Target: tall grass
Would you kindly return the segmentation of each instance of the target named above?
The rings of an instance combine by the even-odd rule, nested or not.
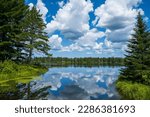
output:
[[[137,83],[133,83],[128,81],[117,81],[116,84],[117,89],[122,96],[123,99],[136,100],[150,100],[150,86]]]
[[[45,72],[46,72],[47,69],[45,68],[35,66],[31,65],[23,64],[16,64],[15,62],[11,61],[3,61],[5,62],[0,62],[0,99],[19,99],[19,95],[20,96],[22,95],[22,91],[21,93],[18,87],[18,84],[27,84],[31,82],[33,80],[39,78],[39,75]]]
[[[27,80],[31,79],[36,76],[40,75],[42,73],[46,72],[46,69],[44,68],[37,67],[29,65],[21,64],[16,64],[15,62],[11,61],[6,61],[2,63],[1,61],[0,66],[0,85],[4,85],[6,81],[7,82],[13,80],[17,80],[15,81],[26,79],[26,80],[29,79]]]

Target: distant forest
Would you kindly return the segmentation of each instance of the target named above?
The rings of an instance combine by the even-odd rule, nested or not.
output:
[[[50,66],[88,66],[86,67],[95,66],[108,66],[106,65],[111,66],[123,66],[124,64],[124,58],[118,58],[120,57],[116,58],[117,57],[113,58],[115,57],[105,58],[94,58],[90,57],[84,58],[71,58],[63,57],[65,58],[61,57],[43,57],[39,58],[34,58],[32,62],[34,63],[32,64],[38,64],[45,65],[43,64]]]

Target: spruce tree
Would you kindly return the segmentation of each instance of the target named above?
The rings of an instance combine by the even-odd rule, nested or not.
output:
[[[22,23],[23,30],[24,34],[25,46],[26,47],[25,51],[27,52],[28,56],[28,61],[30,62],[34,51],[36,51],[44,53],[45,55],[49,55],[48,52],[48,50],[50,50],[48,43],[48,37],[46,33],[45,34],[44,30],[46,26],[44,23],[43,18],[42,20],[42,16],[43,15],[39,14],[39,10],[38,12],[34,6],[31,10],[29,10],[23,22]]]
[[[145,22],[144,22],[142,17],[140,13],[139,13],[137,17],[137,21],[136,25],[134,29],[134,34],[132,34],[132,39],[129,40],[128,45],[128,49],[126,50],[127,54],[124,56],[126,56],[125,61],[125,69],[124,67],[121,71],[120,79],[121,79],[129,80],[135,82],[145,83],[150,80],[150,79],[148,79],[149,68],[150,56],[150,48],[149,50],[150,46],[149,44],[150,40],[149,39],[147,27]]]

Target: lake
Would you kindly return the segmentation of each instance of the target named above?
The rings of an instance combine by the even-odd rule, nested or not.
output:
[[[105,66],[103,67],[57,67],[49,68],[49,70],[44,74],[40,76],[40,78],[35,79],[30,82],[31,83],[25,84],[17,84],[18,92],[17,90],[16,94],[11,94],[11,93],[7,96],[11,97],[9,98],[10,100],[12,95],[12,99],[35,99],[62,100],[116,100],[121,99],[118,93],[115,88],[115,81],[117,80],[121,67],[111,67]]]

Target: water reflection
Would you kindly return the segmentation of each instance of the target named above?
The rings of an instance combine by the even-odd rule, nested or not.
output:
[[[90,68],[80,67],[63,67],[61,68],[50,68],[48,72],[43,75],[42,74],[42,79],[40,79],[34,80],[27,84],[17,84],[16,87],[18,94],[18,99],[51,99],[49,100],[56,99],[70,99],[74,100],[85,99],[91,99],[95,100],[102,99],[120,99],[120,98],[115,88],[114,82],[115,82],[119,73],[119,71],[120,67],[94,67]]]
[[[89,68],[85,68],[75,67],[77,68],[72,67],[69,67],[65,68],[50,68],[48,72],[42,76],[44,78],[40,81],[37,81],[36,89],[40,88],[41,85],[45,85],[45,86],[49,84],[51,87],[49,90],[49,94],[47,98],[48,99],[118,99],[120,98],[118,94],[115,89],[114,83],[116,80],[119,73],[119,67],[109,68],[111,67],[99,67]]]

